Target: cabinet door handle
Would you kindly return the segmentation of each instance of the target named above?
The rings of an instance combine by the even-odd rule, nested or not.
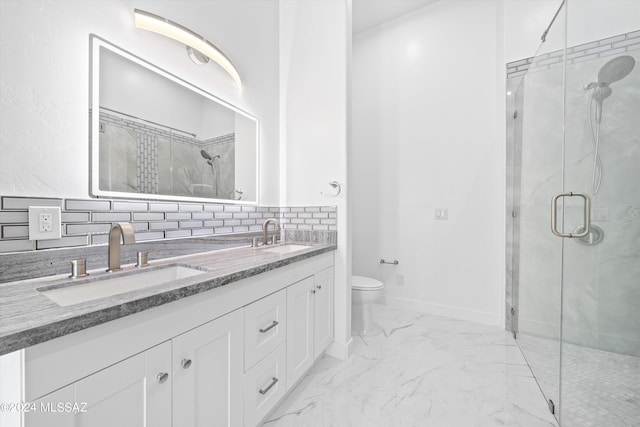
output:
[[[318,290],[322,289],[322,286],[320,285],[316,285],[316,287]]]
[[[275,386],[278,381],[279,381],[278,378],[274,377],[272,377],[272,381],[265,389],[261,389],[260,388],[259,393],[264,395],[265,394],[274,386]]]
[[[311,290],[312,295],[313,294],[317,293],[316,292],[315,288],[314,290]]]
[[[192,364],[192,360],[190,359],[184,359],[181,361],[181,365],[184,369],[188,369]]]
[[[274,320],[271,325],[266,328],[260,329],[259,330],[260,333],[265,333],[267,332],[279,324],[279,322]]]
[[[160,384],[161,382],[161,384],[166,382],[169,376],[169,374],[165,372],[161,372],[157,375],[157,379]]]

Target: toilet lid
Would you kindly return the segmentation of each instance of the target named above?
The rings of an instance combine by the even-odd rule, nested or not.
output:
[[[352,276],[351,281],[351,285],[352,289],[365,290],[376,290],[383,289],[384,286],[382,282],[378,280],[372,278],[360,276]]]

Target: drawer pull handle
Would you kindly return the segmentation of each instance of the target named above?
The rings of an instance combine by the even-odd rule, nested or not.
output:
[[[169,374],[165,372],[161,372],[157,375],[157,379],[160,384],[161,382],[161,384],[166,382],[169,376]]]
[[[188,369],[192,364],[192,360],[190,359],[184,359],[181,361],[181,365],[184,369]]]
[[[320,290],[321,288],[322,290],[322,286],[321,285],[317,285],[316,288]]]
[[[259,393],[264,395],[264,394],[268,393],[271,388],[276,385],[277,382],[279,381],[278,378],[274,377],[272,377],[272,381],[265,389],[261,389],[260,388]]]
[[[260,333],[265,333],[267,332],[279,324],[279,322],[274,320],[271,325],[266,328],[260,329],[259,330]]]

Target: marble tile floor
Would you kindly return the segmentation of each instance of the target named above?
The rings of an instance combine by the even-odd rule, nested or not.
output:
[[[625,355],[564,343],[562,347],[562,372],[559,371],[560,347],[558,341],[535,337],[525,334],[519,334],[518,342],[525,357],[539,381],[541,387],[547,395],[558,395],[561,382],[560,417],[563,427],[640,427],[640,357]],[[557,402],[557,397],[551,397]]]
[[[496,327],[430,315],[409,312],[382,306],[376,306],[376,317],[382,329],[376,336],[354,337],[354,353],[348,362],[325,356],[317,363],[279,407],[271,414],[264,424],[269,427],[304,426],[386,427],[390,426],[479,427],[484,426],[534,427],[558,426],[534,378],[511,334]]]

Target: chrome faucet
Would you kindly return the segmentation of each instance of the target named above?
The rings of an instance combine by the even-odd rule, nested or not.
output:
[[[282,229],[278,220],[274,218],[269,218],[264,222],[263,227],[263,245],[267,245],[269,244],[268,239],[268,226],[270,223],[274,223],[276,227],[276,231],[280,231]],[[275,244],[275,240],[274,238],[274,242]]]
[[[109,234],[108,255],[108,268],[107,272],[113,272],[121,270],[121,251],[120,247],[121,239],[124,245],[128,245],[135,244],[135,233],[131,224],[124,222],[113,223],[113,224]]]

